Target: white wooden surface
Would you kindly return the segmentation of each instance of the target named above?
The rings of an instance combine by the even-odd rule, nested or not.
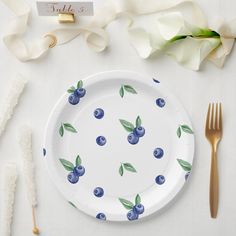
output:
[[[19,163],[20,177],[18,183],[12,236],[22,235],[27,236],[31,235],[31,210],[27,203],[25,188],[20,166],[20,153],[17,136],[19,126],[26,122],[32,124],[34,131],[34,156],[37,168],[36,173],[38,189],[39,205],[37,212],[38,223],[43,235],[51,236],[80,235],[88,236],[121,235],[150,235],[174,235],[178,236],[187,235],[196,236],[200,235],[229,236],[236,234],[236,227],[235,223],[236,215],[236,187],[235,183],[236,175],[236,148],[234,134],[236,130],[236,111],[235,107],[236,95],[236,71],[235,67],[236,51],[234,50],[228,59],[224,68],[219,69],[209,63],[205,63],[199,72],[190,71],[178,65],[171,59],[165,56],[161,56],[147,60],[140,59],[129,43],[124,25],[119,22],[113,22],[107,29],[110,35],[110,46],[108,50],[99,54],[95,53],[88,49],[83,40],[79,38],[66,45],[55,48],[45,57],[35,62],[23,63],[16,60],[0,40],[0,103],[12,79],[17,72],[31,79],[12,120],[0,141],[0,163],[1,169],[5,161],[15,161]],[[166,83],[169,88],[177,95],[190,115],[196,134],[196,149],[194,166],[192,175],[186,187],[174,202],[159,215],[155,215],[148,219],[134,224],[102,223],[76,210],[69,205],[58,192],[49,178],[42,159],[42,143],[44,127],[51,109],[66,87],[70,86],[75,81],[93,73],[112,69],[123,69],[136,71],[154,76]],[[208,193],[210,161],[210,148],[204,136],[204,125],[207,106],[210,101],[222,101],[224,110],[224,136],[219,149],[220,198],[218,219],[212,220],[209,215]],[[229,20],[236,16],[235,10],[236,2],[232,0],[197,0],[211,21],[220,16]],[[28,39],[36,38],[57,25],[54,20],[41,18],[36,16],[34,0],[32,3],[33,13],[30,33],[26,34]],[[7,24],[13,16],[1,2],[0,7],[0,38],[4,34]]]

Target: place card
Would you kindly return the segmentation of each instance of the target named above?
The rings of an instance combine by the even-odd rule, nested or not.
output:
[[[61,13],[69,13],[78,16],[93,16],[94,12],[93,2],[89,1],[91,2],[66,2],[58,1],[60,2],[50,1],[37,1],[36,3],[39,16],[56,16]]]

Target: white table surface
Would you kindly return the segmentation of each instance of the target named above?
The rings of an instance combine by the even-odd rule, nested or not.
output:
[[[208,62],[204,64],[199,72],[195,72],[185,69],[169,58],[162,55],[157,58],[145,60],[140,59],[128,41],[124,25],[120,22],[113,22],[107,29],[110,35],[110,46],[105,52],[98,54],[88,49],[82,38],[78,38],[66,45],[54,48],[48,55],[41,59],[33,62],[20,63],[8,50],[0,40],[0,103],[12,79],[18,72],[31,79],[12,119],[8,124],[7,129],[0,141],[0,168],[7,161],[14,161],[18,163],[20,173],[16,196],[16,200],[12,236],[31,236],[31,210],[27,201],[20,163],[20,153],[17,136],[19,127],[26,122],[33,126],[34,134],[34,157],[36,164],[36,175],[38,190],[38,203],[37,216],[42,235],[52,236],[81,235],[87,236],[92,235],[102,236],[107,235],[134,235],[138,236],[149,235],[174,235],[178,236],[187,235],[202,235],[227,236],[236,235],[236,183],[236,150],[235,139],[233,135],[236,131],[236,111],[235,107],[236,95],[236,69],[235,65],[236,51],[234,50],[228,59],[224,68],[220,70]],[[96,72],[116,69],[123,69],[136,71],[154,76],[165,84],[177,95],[192,119],[196,137],[196,149],[192,175],[187,185],[174,202],[161,213],[138,223],[102,223],[76,210],[67,203],[57,190],[49,178],[44,165],[42,154],[42,144],[44,127],[51,109],[63,92],[65,87],[69,87],[75,81]],[[219,148],[220,197],[218,218],[214,220],[210,218],[208,198],[210,161],[210,147],[204,136],[204,126],[207,107],[210,101],[222,101],[224,111],[224,136]],[[210,20],[220,16],[230,19],[235,17],[236,1],[230,0],[197,0]],[[43,19],[36,16],[34,0],[32,1],[33,13],[30,33],[26,34],[28,39],[35,38],[56,26],[56,21],[49,19]],[[0,7],[0,34],[1,38],[8,22],[14,16],[1,2]]]

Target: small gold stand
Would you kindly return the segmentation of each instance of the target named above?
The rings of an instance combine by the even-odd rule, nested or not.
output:
[[[59,23],[75,23],[75,17],[73,13],[59,13],[58,15],[58,19]]]

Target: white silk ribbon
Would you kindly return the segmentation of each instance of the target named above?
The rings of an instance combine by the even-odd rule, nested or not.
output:
[[[96,52],[100,52],[106,49],[108,45],[109,38],[104,28],[111,22],[121,17],[125,17],[129,20],[128,31],[131,43],[142,58],[147,58],[154,53],[162,51],[176,59],[177,62],[193,70],[198,70],[201,63],[206,57],[218,66],[223,66],[226,57],[232,50],[236,34],[235,20],[228,23],[221,24],[217,29],[211,28],[220,34],[220,37],[206,38],[194,38],[189,36],[171,43],[171,39],[177,36],[193,34],[200,29],[208,29],[207,21],[203,13],[197,4],[190,0],[112,0],[108,0],[106,6],[96,11],[96,13],[89,23],[80,25],[79,27],[73,28],[68,27],[56,29],[46,33],[45,35],[35,42],[27,43],[23,40],[23,36],[26,31],[31,10],[24,0],[1,0],[15,13],[16,17],[8,26],[8,30],[3,40],[8,49],[21,61],[27,61],[37,59],[47,52],[52,44],[53,38],[48,35],[52,35],[57,40],[56,45],[65,44],[80,35],[84,37],[89,47]],[[182,9],[187,7],[191,9],[191,23],[185,19]],[[148,21],[146,15],[154,15]],[[138,18],[142,18],[143,22],[140,26]]]

